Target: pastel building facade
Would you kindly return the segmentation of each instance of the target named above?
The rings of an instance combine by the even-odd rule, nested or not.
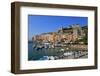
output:
[[[46,33],[38,35],[33,36],[32,40],[46,42],[53,42],[51,43],[58,42],[67,42],[65,43],[73,42],[83,37],[83,35],[84,35],[81,27],[79,26],[81,25],[76,24],[78,25],[74,25],[69,28],[65,28],[61,27],[61,28],[57,30],[57,32]]]

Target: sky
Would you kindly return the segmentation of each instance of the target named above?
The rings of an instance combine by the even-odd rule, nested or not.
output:
[[[69,27],[69,26],[74,24],[78,24],[82,26],[84,26],[88,25],[88,17],[81,17],[67,16],[57,16],[43,15],[28,15],[28,39],[31,40],[33,39],[31,38],[35,35],[38,35],[42,33],[53,32],[57,31],[59,28],[64,27]]]

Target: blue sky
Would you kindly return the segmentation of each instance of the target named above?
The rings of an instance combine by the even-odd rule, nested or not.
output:
[[[64,26],[62,27],[67,27],[74,24],[81,24],[79,25],[84,26],[88,25],[88,18],[86,17],[81,17],[67,16],[57,16],[43,15],[28,15],[28,39],[31,40],[32,38],[32,36],[43,33],[57,31],[60,27]]]

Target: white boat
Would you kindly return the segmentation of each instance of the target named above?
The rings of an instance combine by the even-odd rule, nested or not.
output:
[[[74,54],[71,52],[67,52],[63,54],[65,55],[63,56],[69,56]]]
[[[50,61],[51,60],[55,60],[56,59],[52,56],[49,56]]]

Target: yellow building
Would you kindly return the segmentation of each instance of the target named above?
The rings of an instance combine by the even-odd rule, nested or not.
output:
[[[68,42],[73,42],[77,40],[78,39],[80,35],[78,33],[79,30],[82,34],[82,31],[80,27],[78,26],[74,26],[71,28],[63,28],[63,27],[56,32],[48,33],[43,34],[34,36],[33,37],[33,38],[31,39],[45,42],[49,42],[47,41],[54,43],[58,41],[62,41],[66,42],[70,43]]]

